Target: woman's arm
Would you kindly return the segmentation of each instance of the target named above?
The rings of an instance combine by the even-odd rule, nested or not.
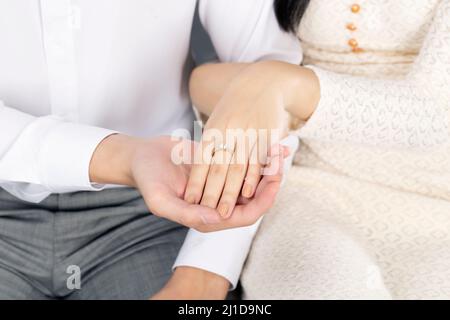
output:
[[[225,92],[232,80],[236,78],[236,76],[240,74],[243,69],[250,65],[249,63],[215,63],[213,64],[205,64],[198,67],[192,72],[190,80],[190,92],[193,103],[200,112],[208,116],[210,116],[212,112]]]
[[[312,70],[295,65],[279,61],[264,61],[253,63],[228,63],[206,64],[196,68],[192,74],[190,82],[190,92],[194,105],[203,113],[209,116],[217,105],[229,87],[232,82],[237,83],[245,83],[247,90],[251,92],[258,90],[262,83],[268,84],[275,94],[281,93],[283,97],[285,109],[294,116],[302,120],[307,120],[314,111],[320,97],[320,87],[318,79]],[[255,81],[258,79],[262,81]]]
[[[409,75],[404,80],[379,80],[334,73],[311,66],[304,67],[273,61],[250,64],[244,67],[231,64],[202,66],[192,79],[191,85],[193,97],[196,104],[210,113],[228,87],[228,82],[239,83],[244,79],[248,89],[259,86],[263,83],[268,83],[267,90],[282,95],[284,108],[297,118],[308,121],[300,131],[300,137],[328,141],[340,141],[376,145],[419,148],[440,145],[449,140],[449,126],[450,76],[450,0],[444,0],[440,5],[422,49]],[[203,93],[211,86],[214,91],[211,95]],[[261,81],[251,81],[256,78]]]

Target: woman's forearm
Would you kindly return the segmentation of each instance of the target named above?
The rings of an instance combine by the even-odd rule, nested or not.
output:
[[[253,82],[255,86],[265,83],[269,83],[268,85],[273,92],[278,92],[282,94],[286,110],[293,116],[302,120],[307,120],[314,111],[320,98],[320,88],[319,81],[312,70],[299,66],[283,62],[275,61],[266,61],[250,64],[212,64],[204,65],[196,69],[191,77],[190,88],[191,95],[194,103],[199,110],[206,115],[210,115],[230,85],[242,81],[243,77],[247,79],[246,84]],[[256,81],[258,80],[268,80],[266,81]]]
[[[192,73],[190,80],[190,93],[193,103],[200,112],[208,116],[210,115],[230,84],[244,69],[250,65],[246,63],[219,63],[215,64],[207,64],[197,67]]]
[[[314,72],[310,69],[299,66],[284,63],[280,68],[280,72],[284,73],[286,78],[285,80],[286,84],[284,95],[286,97],[285,104],[285,109],[294,117],[304,121],[308,120],[314,112],[320,100],[321,94],[319,80]],[[285,67],[286,71],[281,70]]]

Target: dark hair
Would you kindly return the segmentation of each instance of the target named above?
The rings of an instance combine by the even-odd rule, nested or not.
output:
[[[307,8],[310,1],[308,0],[275,0],[274,5],[275,12],[280,26],[282,29],[288,32],[296,32],[298,28],[299,24],[304,13]]]

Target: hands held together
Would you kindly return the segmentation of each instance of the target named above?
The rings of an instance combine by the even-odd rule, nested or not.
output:
[[[92,158],[90,168],[90,178],[97,183],[126,185],[138,188],[152,213],[203,232],[216,231],[225,229],[252,225],[272,206],[280,187],[282,176],[283,160],[291,152],[296,152],[278,144],[288,131],[288,108],[294,104],[294,99],[306,99],[301,95],[292,93],[292,87],[297,84],[296,76],[292,77],[289,72],[292,66],[296,72],[298,66],[279,65],[277,62],[246,66],[239,65],[240,72],[220,94],[220,98],[215,101],[209,97],[204,98],[205,103],[214,104],[213,110],[206,125],[200,143],[184,140],[175,141],[169,137],[160,137],[149,139],[140,139],[119,134],[110,136],[99,145]],[[181,163],[174,161],[174,150],[182,150]],[[302,110],[295,115],[300,116],[310,114],[309,110]],[[228,68],[222,64],[219,68]]]

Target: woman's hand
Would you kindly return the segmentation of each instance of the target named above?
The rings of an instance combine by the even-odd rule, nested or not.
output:
[[[282,83],[274,83],[270,73],[265,68],[261,68],[258,63],[247,67],[235,78],[215,108],[206,125],[200,145],[195,154],[194,164],[192,168],[184,198],[188,202],[192,204],[199,204],[216,209],[223,218],[229,218],[240,196],[246,199],[253,198],[261,179],[262,175],[270,175],[278,172],[276,168],[262,172],[271,157],[284,156],[285,150],[278,147],[272,147],[287,133],[288,114],[285,110],[284,89],[278,85]]]
[[[188,153],[195,148],[195,144],[187,140],[174,141],[169,137],[157,137],[149,139],[142,139],[116,134],[105,138],[99,145],[93,155],[90,166],[90,178],[92,182],[104,184],[119,184],[135,187],[139,190],[151,212],[156,215],[174,221],[202,232],[208,232],[252,225],[270,208],[280,187],[281,175],[280,169],[275,175],[265,177],[259,185],[255,196],[251,201],[247,201],[236,206],[233,217],[226,220],[221,219],[215,210],[207,207],[188,203],[183,199],[191,168],[190,164],[180,164],[176,158],[179,150]],[[283,159],[279,156],[273,158],[272,162],[277,168]]]

